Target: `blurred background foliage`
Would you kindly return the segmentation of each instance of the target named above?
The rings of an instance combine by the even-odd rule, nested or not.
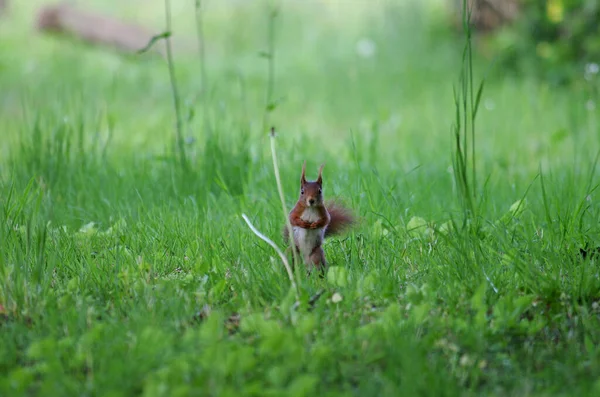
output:
[[[580,84],[595,78],[599,71],[600,55],[600,1],[596,0],[469,0],[473,10],[473,21],[478,33],[479,50],[483,53],[495,58],[501,71],[520,74],[531,74],[552,84]],[[462,0],[455,0],[456,10],[461,10]]]

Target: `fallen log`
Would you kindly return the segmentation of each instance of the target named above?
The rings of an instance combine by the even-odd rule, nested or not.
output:
[[[73,5],[65,3],[60,3],[43,7],[37,15],[37,29],[42,32],[71,36],[91,44],[109,46],[127,53],[135,53],[146,47],[154,35],[144,27],[94,12],[77,9]],[[148,51],[165,55],[165,47],[164,42],[158,41]]]

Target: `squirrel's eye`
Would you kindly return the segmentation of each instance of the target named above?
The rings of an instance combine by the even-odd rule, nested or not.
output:
[[[302,187],[301,192],[301,194],[304,194],[304,190]]]
[[[320,187],[318,191],[320,195],[322,193],[322,189]]]

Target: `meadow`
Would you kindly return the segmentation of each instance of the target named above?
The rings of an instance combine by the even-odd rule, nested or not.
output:
[[[543,396],[600,395],[600,279],[595,247],[599,247],[598,150],[597,76],[577,88],[552,86],[533,76],[508,74],[474,49],[471,62],[463,62],[465,35],[445,26],[445,1],[353,1],[203,2],[198,12],[193,1],[172,1],[172,39],[186,42],[172,49],[176,96],[167,61],[147,53],[126,56],[110,50],[37,33],[33,29],[34,10],[46,1],[15,3],[0,23],[3,51],[0,67],[0,396],[62,395],[101,396],[307,396],[370,395],[443,396]],[[277,253],[249,229],[241,214],[283,249],[284,216],[272,154],[273,143],[287,211],[297,200],[302,162],[307,161],[307,178],[314,179],[322,162],[326,198],[341,198],[360,220],[354,229],[324,244],[330,268],[324,279],[296,268],[294,289]],[[150,26],[159,34],[166,29],[164,2],[89,0],[89,7]],[[460,79],[461,71],[473,71],[471,87]]]

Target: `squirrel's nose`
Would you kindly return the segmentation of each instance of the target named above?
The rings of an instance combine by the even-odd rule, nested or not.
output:
[[[311,198],[310,200],[309,198],[309,204],[312,204],[310,205],[314,204],[315,200]]]

